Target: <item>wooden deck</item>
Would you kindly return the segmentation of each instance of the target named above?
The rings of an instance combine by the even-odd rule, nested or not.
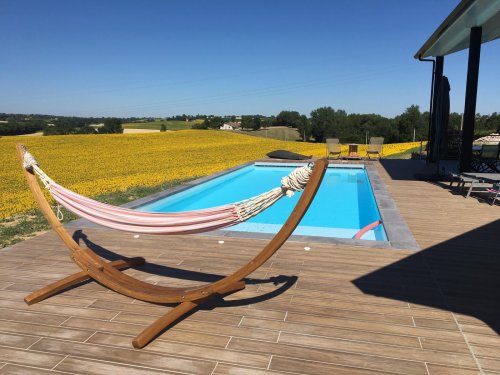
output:
[[[53,233],[48,233],[0,251],[0,374],[43,374],[48,373],[97,374],[214,374],[222,375],[309,374],[500,374],[500,209],[471,198],[465,199],[440,186],[410,179],[414,171],[422,167],[413,161],[386,161],[378,165],[379,172],[418,243],[424,249],[419,252],[309,243],[288,242],[277,254],[252,276],[247,288],[190,315],[143,350],[131,348],[132,337],[169,308],[126,298],[91,282],[34,305],[26,306],[22,298],[32,290],[79,270],[68,258],[65,248]],[[107,259],[116,259],[118,253],[128,256],[143,256],[152,264],[127,272],[150,282],[183,285],[214,281],[242,264],[262,248],[266,241],[231,238],[222,239],[205,236],[164,237],[142,236],[136,240],[131,234],[84,228],[76,237]]]

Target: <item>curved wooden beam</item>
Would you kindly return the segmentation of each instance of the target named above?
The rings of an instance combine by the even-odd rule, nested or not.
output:
[[[72,253],[71,259],[84,271],[88,272],[89,276],[113,290],[122,294],[145,301],[159,303],[172,303],[197,300],[224,289],[249,275],[257,269],[277,251],[293,232],[309,207],[320,185],[328,164],[327,159],[321,159],[316,162],[309,181],[295,208],[286,222],[280,230],[264,249],[245,265],[231,275],[212,284],[195,287],[187,287],[176,288],[154,285],[138,280],[123,273],[103,260],[93,252],[82,248],[76,243],[56,217],[46,199],[34,174],[23,169],[30,188],[40,208],[51,226]],[[23,147],[18,143],[17,148],[20,160],[23,161]]]

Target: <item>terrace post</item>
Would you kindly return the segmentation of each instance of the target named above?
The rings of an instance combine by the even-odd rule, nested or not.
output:
[[[482,27],[472,27],[470,33],[469,51],[467,77],[465,103],[463,119],[462,140],[460,162],[460,171],[464,172],[469,171],[472,157],[472,148],[474,133],[478,80],[480,57],[482,31]]]
[[[437,115],[436,111],[437,105],[437,95],[441,80],[443,76],[444,58],[443,56],[437,56],[434,74],[432,93],[432,112],[431,125],[429,133],[428,146],[428,162],[435,162],[436,160],[435,150],[434,143],[436,141]]]

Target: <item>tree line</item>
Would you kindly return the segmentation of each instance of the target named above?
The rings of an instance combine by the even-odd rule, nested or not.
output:
[[[345,110],[328,107],[321,107],[314,110],[310,113],[309,117],[296,111],[288,110],[281,111],[277,116],[247,115],[241,117],[241,129],[246,130],[257,130],[262,127],[277,126],[285,126],[297,129],[304,141],[324,142],[327,137],[339,138],[342,142],[363,143],[371,136],[381,136],[385,138],[385,142],[390,143],[427,140],[428,132],[429,112],[421,112],[418,105],[411,105],[401,114],[392,118],[385,117],[378,114],[347,114]],[[154,118],[116,118],[72,117],[64,116],[12,114],[0,113],[0,135],[15,135],[26,134],[42,131],[46,135],[123,133],[122,122],[154,121]],[[203,119],[203,123],[192,125],[196,129],[218,129],[226,122],[237,122],[236,116],[190,115],[183,114],[166,118],[179,121],[187,119],[191,121],[197,119]],[[479,137],[494,132],[500,132],[500,114],[495,112],[489,115],[476,114],[475,135]],[[456,134],[460,133],[462,118],[461,114],[452,112],[449,119],[449,131]],[[101,127],[89,126],[94,124],[105,124]]]
[[[376,114],[348,114],[343,110],[336,110],[330,107],[321,107],[311,111],[310,118],[295,111],[283,111],[278,114],[272,123],[273,126],[285,126],[297,128],[304,140],[309,141],[324,142],[327,137],[340,138],[342,142],[363,143],[371,136],[380,136],[385,138],[385,142],[391,143],[427,140],[428,136],[429,112],[421,112],[418,105],[411,105],[401,114],[393,118],[389,118]],[[490,115],[476,114],[475,133],[477,137],[494,132],[500,132],[500,114],[495,112]],[[453,111],[449,118],[449,133],[459,134],[461,129],[462,115]]]
[[[34,133],[41,131],[46,126],[46,122],[42,120],[38,120],[32,119],[21,121],[14,119],[0,120],[2,121],[8,121],[4,123],[0,123],[0,135],[18,135]]]
[[[24,115],[7,115],[2,113],[0,116],[0,121],[7,121],[0,123],[0,135],[17,135],[28,134],[42,131],[44,135],[59,135],[82,134],[98,134],[123,133],[122,120],[118,118],[93,118],[71,117],[57,117],[42,115],[32,115],[28,116]],[[93,124],[104,124],[100,127],[94,126],[89,126]]]

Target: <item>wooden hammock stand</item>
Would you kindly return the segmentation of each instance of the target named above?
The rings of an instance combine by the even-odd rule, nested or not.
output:
[[[71,254],[70,258],[83,270],[33,292],[23,299],[29,305],[39,302],[73,285],[92,279],[117,292],[132,298],[154,303],[180,303],[177,306],[153,323],[131,341],[135,348],[142,348],[150,342],[172,323],[210,298],[234,292],[245,288],[245,278],[261,266],[279,249],[292,233],[297,226],[309,207],[321,183],[328,164],[327,159],[321,159],[316,161],[308,183],[293,211],[281,229],[259,253],[245,265],[228,276],[211,284],[195,287],[167,287],[149,284],[122,273],[121,269],[142,265],[146,260],[141,257],[131,258],[109,262],[105,261],[90,249],[80,247],[74,240],[57,218],[43,194],[35,175],[23,168],[24,173],[35,199],[44,215],[53,229],[68,248]],[[22,165],[23,159],[23,146],[17,143],[16,147]]]

